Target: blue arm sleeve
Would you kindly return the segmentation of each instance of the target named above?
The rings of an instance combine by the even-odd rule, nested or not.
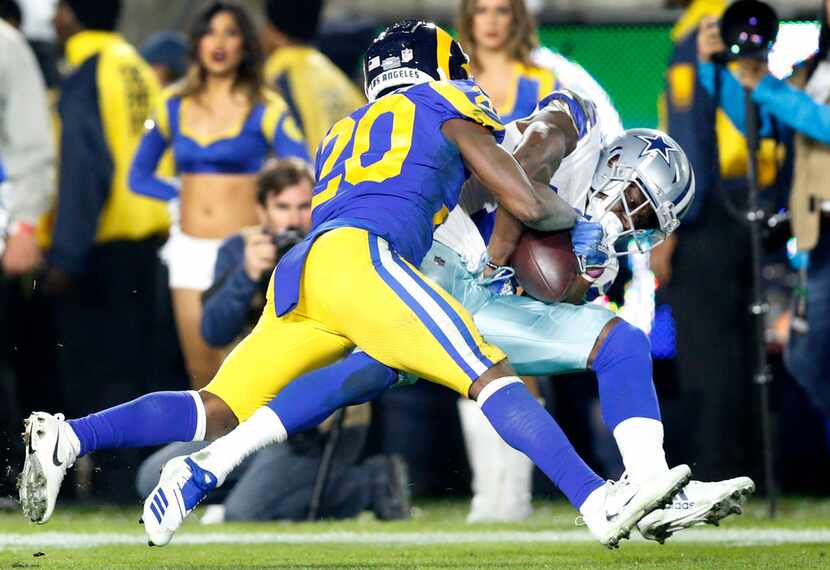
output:
[[[732,122],[742,133],[746,132],[744,97],[744,91],[742,87],[734,77],[725,67],[710,63],[700,62],[697,67],[701,84],[710,96],[714,96],[716,75],[720,84],[720,95],[718,105],[727,115]],[[770,117],[770,109],[765,105],[759,105],[760,117],[759,136],[763,138],[774,134]],[[753,93],[753,99],[757,100]]]
[[[168,143],[160,131],[159,127],[156,123],[151,130],[146,131],[141,141],[130,168],[128,184],[132,191],[142,195],[167,201],[175,198],[178,194],[176,187],[155,175],[155,171]]]
[[[66,105],[61,114],[62,123],[57,212],[51,249],[47,257],[53,265],[70,274],[82,273],[88,252],[94,241],[100,213],[108,196],[114,170],[110,151],[106,144],[101,124],[96,121],[96,116],[71,103]]]
[[[786,82],[771,76],[766,76],[753,91],[753,99],[764,109],[775,116],[780,122],[801,133],[815,140],[830,145],[830,105],[823,105],[816,102],[803,91],[797,89]]]
[[[214,283],[205,295],[203,302],[203,312],[201,324],[201,334],[209,345],[219,347],[229,344],[241,333],[246,324],[252,299],[257,289],[257,283],[251,280],[244,270],[244,239],[240,236],[234,236],[226,241],[218,252],[214,275]]]

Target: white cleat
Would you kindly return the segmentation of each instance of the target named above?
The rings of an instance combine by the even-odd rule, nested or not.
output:
[[[19,499],[24,515],[34,523],[45,524],[52,515],[60,488],[68,468],[74,464],[77,454],[71,443],[71,439],[75,438],[74,434],[67,433],[73,429],[65,422],[62,414],[53,415],[43,412],[34,412],[24,422],[24,431],[23,436],[26,452],[24,465],[18,481]]]
[[[661,474],[655,476],[639,484],[633,483],[625,473],[618,482],[610,481],[592,493],[581,508],[583,520],[596,539],[609,549],[618,548],[620,541],[629,537],[631,531],[642,518],[656,509],[660,509],[671,502],[672,498],[687,484],[691,476],[691,471],[687,465],[679,465]]]
[[[718,525],[721,520],[732,514],[742,514],[742,508],[748,498],[755,490],[755,483],[749,477],[738,477],[732,479],[716,482],[706,482],[692,481],[675,496],[671,504],[665,508],[656,510],[642,519],[638,524],[638,529],[644,538],[662,543],[676,532],[696,525],[709,524]]]
[[[188,455],[171,459],[162,470],[159,483],[145,500],[142,519],[148,539],[149,546],[166,546],[185,519],[218,483],[217,478],[211,473],[201,468]]]

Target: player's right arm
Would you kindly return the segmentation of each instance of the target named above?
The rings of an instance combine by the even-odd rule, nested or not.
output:
[[[568,229],[574,225],[577,215],[573,208],[563,200],[545,184],[532,181],[513,156],[500,147],[489,130],[482,126],[463,119],[452,119],[445,122],[442,128],[443,135],[457,146],[467,167],[490,191],[499,203],[524,224],[541,231],[554,231]],[[564,156],[568,153],[567,139],[563,138],[560,142],[561,147],[557,150]],[[575,133],[571,144],[575,145]]]

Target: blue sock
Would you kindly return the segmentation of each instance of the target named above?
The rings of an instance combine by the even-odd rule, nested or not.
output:
[[[344,406],[358,404],[373,400],[397,381],[397,372],[375,360],[363,352],[357,352],[334,364],[308,373],[289,383],[268,405],[280,418],[289,436],[317,426],[336,410]]]
[[[661,421],[659,406],[652,377],[652,364],[649,341],[644,332],[625,321],[620,321],[609,332],[592,366],[598,379],[600,406],[605,423],[610,432],[623,420],[634,417],[642,417]]]
[[[536,400],[522,382],[514,382],[498,388],[488,396],[481,407],[482,411],[505,442],[528,456],[566,496],[571,503],[578,509],[591,492],[603,485],[604,481],[585,464],[553,418]]]
[[[195,399],[199,397],[197,393],[186,391],[175,392],[169,391],[151,393],[129,402],[81,418],[68,421],[80,442],[80,456],[102,449],[145,447],[183,441],[192,441],[196,435],[198,424],[198,411]]]

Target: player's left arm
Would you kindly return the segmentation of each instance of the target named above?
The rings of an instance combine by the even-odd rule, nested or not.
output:
[[[525,172],[511,155],[498,145],[492,134],[487,128],[463,119],[450,119],[443,124],[442,131],[446,138],[457,146],[469,170],[480,179],[491,192],[499,203],[525,224],[543,231],[554,231],[572,227],[576,219],[575,211],[545,185],[530,180]]]

